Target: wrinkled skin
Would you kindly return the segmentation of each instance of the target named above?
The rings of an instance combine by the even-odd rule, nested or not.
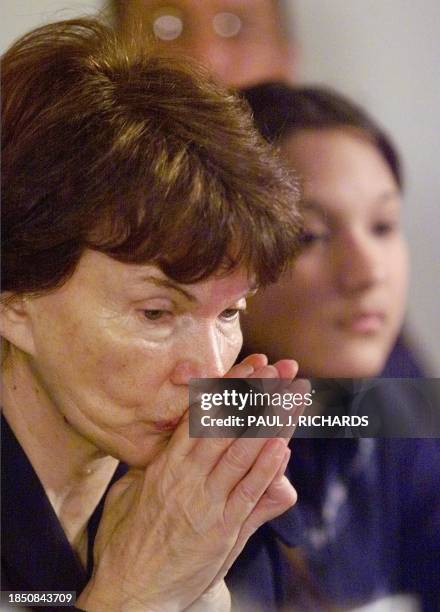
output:
[[[2,333],[11,343],[5,374],[5,415],[31,461],[73,546],[84,539],[84,527],[120,459],[132,467],[109,491],[95,545],[95,574],[77,602],[85,610],[180,610],[191,605],[202,610],[207,601],[213,610],[229,610],[230,598],[222,579],[252,532],[263,523],[288,509],[296,500],[295,490],[283,475],[289,456],[286,439],[189,439],[187,416],[189,379],[196,377],[246,377],[294,379],[298,368],[296,361],[284,360],[268,366],[266,357],[258,353],[233,366],[242,342],[239,318],[253,285],[244,271],[238,270],[227,276],[215,276],[194,285],[179,285],[164,276],[156,267],[123,264],[91,250],[83,255],[72,277],[61,287],[40,297],[17,296],[1,312]]]

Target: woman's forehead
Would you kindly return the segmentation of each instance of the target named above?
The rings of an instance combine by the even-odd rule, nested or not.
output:
[[[77,271],[79,281],[86,278],[93,283],[99,282],[113,290],[131,288],[140,289],[160,289],[177,293],[187,300],[194,302],[223,297],[244,297],[255,290],[255,284],[244,267],[239,267],[226,274],[220,271],[201,281],[194,283],[181,283],[166,275],[164,271],[156,264],[152,263],[142,264],[136,264],[120,262],[98,251],[86,250],[80,260]]]
[[[366,190],[377,191],[377,197],[382,196],[382,192],[399,191],[397,184],[387,163],[378,149],[367,137],[357,131],[341,129],[305,130],[290,136],[284,143],[282,150],[288,161],[298,171],[306,198],[308,193],[314,193],[318,190],[349,189],[355,186]]]

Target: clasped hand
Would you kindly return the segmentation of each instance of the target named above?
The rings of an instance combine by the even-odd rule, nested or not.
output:
[[[144,470],[132,469],[112,487],[108,494],[94,549],[95,567],[93,577],[78,600],[78,606],[91,612],[123,612],[146,611],[175,612],[187,609],[207,609],[222,612],[230,608],[230,599],[223,578],[253,532],[263,524],[287,510],[296,502],[296,492],[284,474],[289,457],[288,440],[280,438],[260,439],[241,438],[237,439],[189,438],[187,413],[173,434],[167,447]],[[268,367],[264,355],[252,355],[226,373],[229,378],[274,378],[293,379],[297,372],[297,363],[286,359]]]

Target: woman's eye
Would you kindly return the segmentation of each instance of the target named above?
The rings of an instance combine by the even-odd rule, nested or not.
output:
[[[232,309],[227,309],[222,312],[220,316],[220,318],[226,321],[232,321],[239,318],[240,309],[236,308],[230,308]]]
[[[145,310],[143,311],[144,315],[145,318],[151,321],[156,321],[164,317],[167,313],[167,311],[156,309],[152,309],[150,310]]]
[[[381,223],[376,223],[373,227],[373,233],[379,236],[384,236],[393,232],[396,228],[396,224],[391,222],[379,222]]]
[[[319,241],[324,241],[329,237],[328,233],[324,232],[316,232],[304,231],[300,237],[300,241],[304,248],[305,247],[310,246],[315,243]]]

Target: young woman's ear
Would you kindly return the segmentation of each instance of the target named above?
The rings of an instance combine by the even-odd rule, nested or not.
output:
[[[33,354],[35,349],[29,305],[29,298],[22,295],[15,295],[10,292],[4,292],[1,297],[0,304],[0,335],[10,343],[26,353]]]

